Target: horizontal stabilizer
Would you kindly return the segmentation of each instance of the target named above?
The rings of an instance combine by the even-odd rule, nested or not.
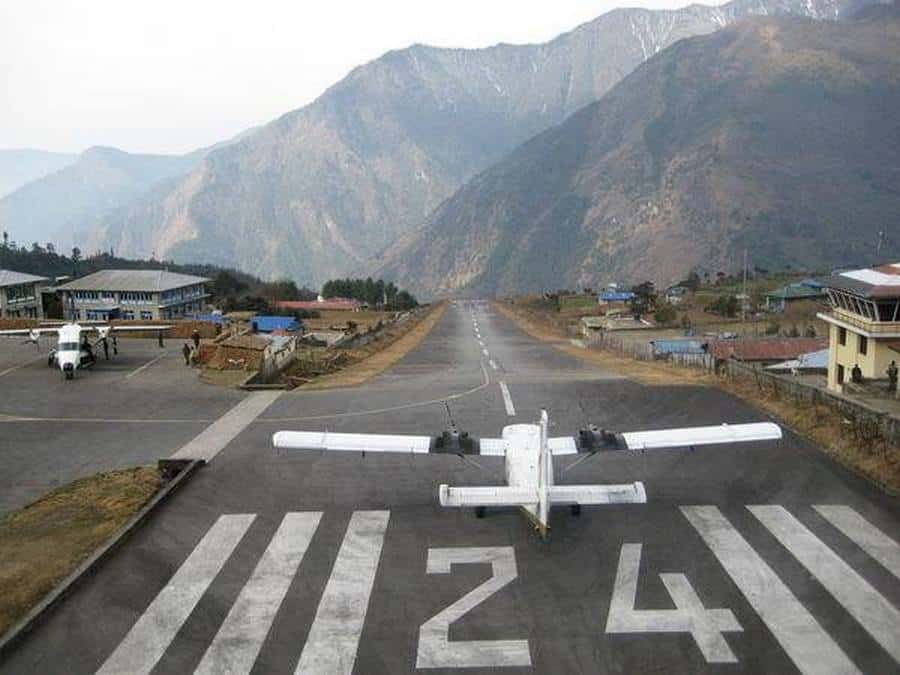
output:
[[[548,446],[553,456],[560,455],[577,454],[578,450],[575,439],[572,437],[552,437],[548,439]]]
[[[646,503],[646,493],[642,481],[629,484],[615,485],[554,485],[549,488],[549,499],[552,504],[576,504],[580,505],[601,504],[636,503]]]
[[[628,432],[621,434],[628,449],[639,450],[683,447],[780,439],[782,435],[780,427],[773,423],[751,423],[730,425],[726,424],[713,426],[681,428],[636,432]]]
[[[448,507],[501,506],[519,506],[536,504],[538,500],[538,494],[536,489],[503,486],[493,487],[451,487],[442,483],[439,489],[439,497],[441,506]]]
[[[365,434],[322,432],[279,431],[273,435],[273,443],[276,448],[339,451],[412,453],[429,453],[432,439],[428,436]]]

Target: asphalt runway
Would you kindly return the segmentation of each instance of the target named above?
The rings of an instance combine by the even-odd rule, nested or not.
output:
[[[588,422],[620,431],[763,420],[761,413],[716,390],[699,387],[647,387],[604,373],[530,338],[485,304],[452,305],[426,340],[391,370],[360,388],[287,394],[230,412],[222,433],[210,434],[210,462],[8,656],[0,670],[17,673],[162,672],[500,672],[818,672],[896,672],[900,658],[900,506],[789,432],[782,441],[651,453],[611,453],[555,460],[557,483],[646,483],[648,504],[585,507],[578,518],[561,508],[552,512],[550,541],[540,541],[517,511],[498,509],[477,520],[470,510],[441,509],[436,503],[437,485],[486,485],[502,483],[502,459],[481,457],[332,454],[271,449],[271,433],[283,429],[433,434],[448,426],[446,403],[457,426],[475,435],[497,437],[505,424],[535,421],[542,406],[550,413],[552,435],[569,435]],[[160,453],[178,444],[163,438]]]
[[[97,365],[77,373],[74,381],[65,382],[59,369],[47,367],[47,356],[54,342],[43,338],[39,348],[12,338],[0,338],[0,513],[22,507],[57,486],[100,471],[153,463],[182,446],[244,397],[244,393],[199,383],[195,370],[185,368],[180,350],[181,341],[166,340],[162,350],[155,339],[119,339],[119,354],[106,362],[101,354]]]

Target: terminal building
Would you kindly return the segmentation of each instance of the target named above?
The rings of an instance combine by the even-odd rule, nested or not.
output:
[[[850,381],[854,368],[858,367],[862,378],[866,380],[887,378],[886,372],[892,360],[900,363],[900,262],[871,268],[849,271],[834,275],[825,282],[831,311],[817,316],[829,324],[828,389],[842,392],[844,384]]]
[[[170,320],[200,314],[209,296],[206,289],[210,279],[160,270],[104,270],[83,277],[58,287],[65,318],[72,320]]]
[[[26,318],[39,319],[43,318],[41,287],[45,285],[48,280],[42,277],[13,271],[0,269],[0,318]]]

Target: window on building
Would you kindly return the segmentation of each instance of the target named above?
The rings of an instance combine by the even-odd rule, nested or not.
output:
[[[842,327],[838,327],[838,341],[841,346],[846,345],[847,333],[846,329]]]
[[[148,321],[153,319],[153,315],[152,312],[148,311],[141,311],[140,315],[142,320]]]
[[[133,310],[123,310],[122,313],[122,318],[125,320],[134,320],[135,315]]]
[[[858,348],[859,354],[863,355],[867,354],[867,337],[859,335],[858,340]]]
[[[836,378],[839,385],[844,383],[844,366],[838,363],[837,368],[837,376]]]

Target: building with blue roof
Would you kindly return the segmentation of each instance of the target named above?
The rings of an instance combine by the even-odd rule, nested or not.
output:
[[[704,342],[694,339],[673,339],[669,340],[656,340],[650,341],[655,357],[664,357],[674,353],[683,354],[702,354],[706,351]]]
[[[254,332],[265,333],[271,333],[276,331],[295,332],[301,331],[303,327],[301,322],[292,316],[278,316],[256,315],[250,321]]]
[[[599,303],[606,303],[621,302],[623,303],[628,302],[635,297],[634,293],[627,291],[603,291],[599,297]]]

